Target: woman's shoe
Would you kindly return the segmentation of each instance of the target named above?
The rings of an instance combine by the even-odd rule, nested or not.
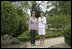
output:
[[[30,45],[33,46],[33,44]]]
[[[37,46],[35,44],[31,44],[33,46]]]
[[[33,46],[36,46],[34,43]]]

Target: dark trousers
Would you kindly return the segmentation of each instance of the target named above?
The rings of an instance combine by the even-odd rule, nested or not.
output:
[[[35,36],[36,30],[31,30],[30,35],[30,40],[31,44],[35,44]]]

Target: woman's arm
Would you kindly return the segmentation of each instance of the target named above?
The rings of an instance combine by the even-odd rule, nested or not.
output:
[[[39,17],[38,20],[38,30],[40,28],[39,25],[40,25],[39,22]]]
[[[37,29],[38,31],[38,19],[36,17],[37,24],[36,22]]]
[[[31,28],[31,17],[29,20],[29,31]]]
[[[44,24],[46,24],[46,16],[43,21]]]

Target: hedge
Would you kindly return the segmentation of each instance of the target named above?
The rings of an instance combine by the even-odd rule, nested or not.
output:
[[[13,5],[8,1],[1,1],[1,33],[2,35],[7,34],[11,35],[16,32],[19,25],[19,20],[18,16],[17,11]]]
[[[69,27],[65,28],[63,33],[65,40],[65,42],[69,44],[70,46],[71,44],[71,26],[67,26]]]

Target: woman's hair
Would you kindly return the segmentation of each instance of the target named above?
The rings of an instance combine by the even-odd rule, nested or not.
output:
[[[31,17],[33,13],[34,12],[36,11],[31,11]]]
[[[42,12],[44,17],[44,13],[43,11],[42,11],[40,11],[41,14]]]

